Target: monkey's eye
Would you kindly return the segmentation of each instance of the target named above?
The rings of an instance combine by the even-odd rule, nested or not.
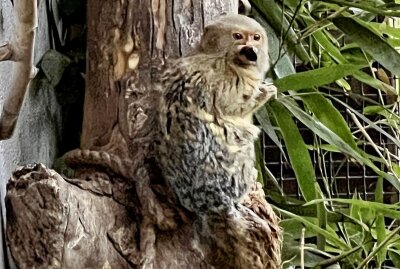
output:
[[[235,33],[234,32],[233,37],[235,40],[239,40],[243,39],[243,35],[239,33]]]
[[[262,38],[261,37],[259,34],[255,34],[254,36],[254,40],[257,41],[258,41]]]

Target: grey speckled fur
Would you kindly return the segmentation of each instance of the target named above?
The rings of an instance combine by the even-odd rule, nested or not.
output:
[[[254,140],[258,137],[259,131],[252,123],[252,114],[272,96],[276,94],[276,88],[272,85],[266,85],[262,82],[268,66],[267,41],[265,32],[256,21],[240,15],[231,15],[222,18],[206,28],[200,46],[192,55],[173,62],[165,72],[161,81],[162,93],[160,108],[160,121],[162,136],[159,152],[159,161],[167,183],[171,186],[183,207],[198,215],[198,232],[196,236],[201,244],[210,239],[215,246],[223,249],[221,255],[236,255],[238,258],[232,259],[234,265],[227,265],[223,268],[263,268],[259,266],[248,267],[251,261],[240,261],[239,252],[243,252],[249,260],[253,259],[251,247],[245,245],[246,238],[234,238],[246,234],[246,223],[240,215],[238,208],[240,200],[254,183],[256,178],[256,170],[254,166]],[[238,48],[250,44],[256,48],[258,58],[256,63],[248,63],[239,52]],[[259,42],[248,43],[231,39],[235,30],[245,34],[258,33],[263,39]],[[223,230],[231,236],[213,237],[212,233],[221,233]]]

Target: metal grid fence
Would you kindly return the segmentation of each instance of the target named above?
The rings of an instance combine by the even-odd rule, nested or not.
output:
[[[352,198],[356,192],[362,199],[374,201],[375,197],[375,187],[379,176],[369,168],[361,165],[344,154],[319,149],[310,151],[310,155],[314,164],[317,181],[319,182],[322,189],[325,191],[323,181],[329,183],[329,195],[333,198]],[[262,138],[263,150],[263,154],[266,165],[278,181],[282,190],[286,196],[301,199],[301,194],[293,171],[285,157],[287,153],[283,144],[283,153],[264,132]],[[352,93],[344,93],[343,91],[332,88],[322,88],[320,90],[344,102],[359,112],[362,112],[364,108],[370,105],[379,104],[384,105],[392,102],[391,100],[392,96],[380,93],[375,89],[354,80],[349,79],[352,89]],[[399,157],[400,149],[391,141],[380,133],[371,128],[365,128],[368,134],[377,145],[387,149],[395,156]],[[384,181],[384,186],[383,193],[384,203],[392,204],[400,201],[400,192],[393,187],[389,182]],[[358,138],[362,136],[345,107],[332,100],[332,102],[344,117],[354,135]],[[297,122],[299,129],[306,144],[311,145],[322,142],[316,136],[301,123]],[[370,144],[363,139],[359,147],[369,154],[376,155],[376,152]],[[381,128],[390,134],[395,135],[391,129],[386,125],[377,123],[377,126]],[[390,78],[392,86],[398,87],[399,83],[399,78],[394,76]],[[381,119],[382,116],[366,116],[374,122]],[[394,268],[391,262],[388,260],[383,268]],[[399,163],[398,158],[391,161]]]
[[[321,183],[325,180],[329,183],[332,197],[339,198],[351,198],[355,192],[360,195],[362,199],[369,200],[374,200],[375,185],[379,176],[369,168],[361,165],[342,153],[330,152],[321,149],[317,151],[309,151],[314,164],[317,180]],[[277,179],[285,195],[300,198],[301,196],[294,173],[285,157],[287,148],[283,145],[285,156],[265,133],[263,135],[264,155],[264,159],[268,168]],[[390,96],[385,94],[379,95],[378,91],[360,83],[357,87],[353,87],[353,89],[359,89],[359,93],[355,92],[348,94],[330,89],[321,89],[328,94],[344,102],[361,113],[365,107],[374,103],[368,102],[368,99],[381,104],[387,103]],[[394,156],[399,156],[399,148],[391,141],[378,132],[371,128],[366,128],[367,132],[374,142],[382,147],[388,149]],[[399,201],[400,193],[389,184],[385,182],[384,197],[384,203],[394,203]],[[309,130],[298,121],[298,127],[307,145],[313,145],[320,142],[310,130]],[[362,134],[356,132],[358,129],[353,122],[345,107],[332,101],[343,115],[351,130],[357,136],[362,136]],[[376,155],[376,152],[370,144],[364,141],[359,147],[371,155]],[[389,127],[383,124],[376,125],[389,133],[392,132]],[[381,116],[368,116],[369,120],[376,121],[382,118]],[[351,81],[352,86],[357,82]],[[396,80],[393,76],[392,81]]]

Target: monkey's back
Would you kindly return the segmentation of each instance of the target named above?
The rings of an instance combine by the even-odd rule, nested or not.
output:
[[[244,195],[254,181],[256,174],[254,167],[254,148],[253,144],[258,134],[258,128],[245,120],[221,116],[219,109],[213,101],[213,96],[217,90],[224,90],[224,87],[238,87],[229,80],[224,80],[232,75],[225,75],[226,69],[223,60],[214,62],[209,61],[199,62],[202,57],[188,57],[177,61],[165,74],[162,82],[163,92],[160,108],[160,122],[162,134],[159,155],[159,159],[165,178],[178,197],[181,204],[188,210],[197,212],[206,211],[218,211],[224,208],[230,207]]]

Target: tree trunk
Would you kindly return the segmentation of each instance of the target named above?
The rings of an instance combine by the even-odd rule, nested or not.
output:
[[[197,44],[205,24],[221,14],[238,11],[236,0],[184,0],[180,1],[166,0],[88,0],[88,57],[83,131],[81,139],[81,148],[67,153],[64,157],[67,164],[75,169],[75,177],[70,180],[39,164],[15,171],[7,187],[7,236],[12,255],[20,268],[210,268],[221,268],[210,258],[200,256],[191,245],[193,230],[193,216],[181,209],[164,183],[154,160],[154,140],[157,132],[156,115],[157,94],[153,89],[166,61],[189,53]],[[269,238],[270,250],[279,260],[279,246],[277,220],[270,206],[266,203],[259,185],[255,185],[254,191],[245,200],[245,205],[264,217],[271,227],[272,232]],[[269,265],[264,268],[278,268]]]

